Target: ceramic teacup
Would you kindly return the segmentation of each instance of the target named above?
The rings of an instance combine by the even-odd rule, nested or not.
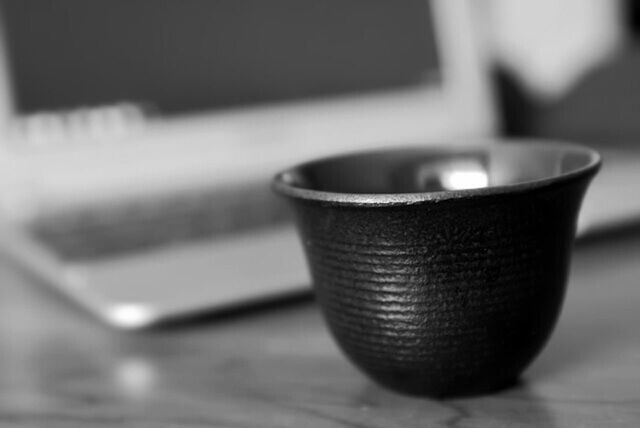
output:
[[[381,384],[402,392],[440,397],[485,393],[512,383],[541,350],[553,330],[563,302],[578,212],[586,188],[600,166],[599,154],[587,148],[565,143],[511,142],[473,146],[463,149],[418,147],[351,154],[309,162],[280,173],[274,179],[274,189],[292,201],[312,277],[316,296],[334,338],[353,363]]]

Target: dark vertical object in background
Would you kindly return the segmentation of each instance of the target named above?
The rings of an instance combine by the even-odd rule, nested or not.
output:
[[[519,136],[528,135],[532,133],[530,122],[535,115],[538,107],[530,94],[526,93],[522,85],[514,74],[510,71],[503,67],[496,65],[492,74],[497,94],[496,95],[497,104],[500,111],[500,134],[507,136]]]
[[[640,36],[640,3],[636,0],[627,0],[626,5],[627,21],[627,25],[634,37]]]
[[[6,27],[18,109],[27,112],[128,101],[148,103],[163,113],[177,113],[255,103],[398,87],[416,84],[437,76],[438,66],[429,6],[425,0],[125,0],[1,0],[2,12]]]

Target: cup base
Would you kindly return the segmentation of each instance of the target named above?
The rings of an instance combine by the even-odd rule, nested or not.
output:
[[[484,380],[479,382],[463,380],[455,382],[449,380],[441,382],[431,379],[426,381],[418,375],[411,373],[396,373],[384,376],[376,375],[370,376],[379,384],[394,391],[405,395],[427,397],[437,399],[460,398],[485,395],[494,393],[512,387],[517,384],[519,380],[519,376],[511,376],[497,379],[493,378]]]

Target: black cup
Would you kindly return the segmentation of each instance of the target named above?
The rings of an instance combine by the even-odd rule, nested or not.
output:
[[[315,292],[331,332],[347,356],[376,382],[401,392],[439,397],[486,393],[512,383],[541,350],[555,326],[563,301],[578,212],[587,186],[601,163],[597,152],[574,144],[519,142],[458,149],[411,148],[353,154],[310,162],[281,173],[274,178],[274,190],[291,199],[313,280]]]

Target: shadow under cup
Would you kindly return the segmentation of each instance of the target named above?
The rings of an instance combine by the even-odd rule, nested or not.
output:
[[[578,212],[585,190],[601,164],[597,153],[581,146],[565,144],[511,143],[464,149],[409,148],[354,154],[324,159],[300,165],[275,176],[274,189],[292,201],[317,296],[329,328],[343,351],[357,366],[381,384],[401,392],[442,397],[484,393],[511,384],[542,349],[554,327],[562,305]]]

